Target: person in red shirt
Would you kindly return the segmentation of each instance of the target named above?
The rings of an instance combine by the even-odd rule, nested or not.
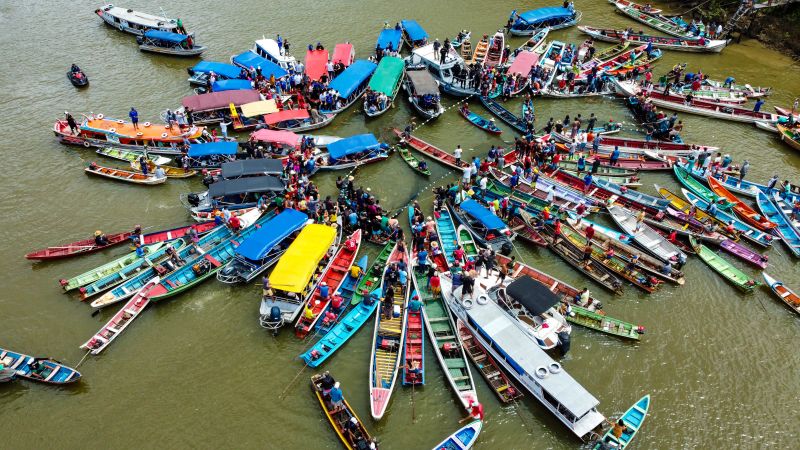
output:
[[[470,404],[470,414],[459,422],[462,423],[468,420],[479,420],[484,421],[484,410],[482,405],[476,400],[472,400]]]
[[[595,228],[594,230],[593,224],[588,224],[590,225],[586,228],[585,233],[587,241],[591,241],[595,233]]]
[[[231,229],[234,233],[234,234],[238,234],[238,233],[241,228],[241,222],[237,214],[233,212],[233,214],[229,220],[228,224]]]

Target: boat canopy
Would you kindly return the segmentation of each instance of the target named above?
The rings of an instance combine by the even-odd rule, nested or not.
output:
[[[463,59],[459,54],[457,50],[451,47],[446,58],[446,63],[441,63],[440,58],[441,60],[440,52],[434,50],[434,44],[432,43],[417,48],[412,51],[412,57],[415,56],[424,62],[428,66],[438,69],[443,66],[450,67],[453,63],[458,64],[463,63]]]
[[[308,215],[293,209],[286,209],[265,223],[256,231],[242,242],[235,250],[236,254],[252,261],[258,261],[266,257],[272,249],[296,231],[302,228],[308,220]]]
[[[318,81],[323,75],[327,74],[327,70],[326,66],[328,61],[329,54],[327,50],[308,50],[306,54],[305,65],[305,74],[313,81]]]
[[[253,88],[252,84],[249,80],[241,79],[224,79],[215,81],[212,85],[212,92],[219,92],[233,90],[249,90]]]
[[[560,298],[546,286],[539,282],[529,276],[523,276],[517,278],[506,287],[506,293],[530,312],[535,315],[539,315],[543,313],[560,302]]]
[[[195,144],[190,144],[188,155],[190,157],[199,157],[215,155],[235,155],[238,150],[238,142],[222,141],[218,142],[201,143]]]
[[[536,23],[551,20],[560,20],[572,18],[575,14],[574,11],[567,8],[559,7],[544,7],[524,12],[518,15],[517,22],[527,25],[535,24]]]
[[[386,56],[381,59],[368,86],[374,91],[383,93],[391,97],[394,93],[396,87],[402,77],[405,65],[402,58]]]
[[[272,39],[260,39],[255,41],[255,45],[265,53],[271,56],[277,60],[286,59],[281,53],[276,40]]]
[[[239,77],[241,73],[241,68],[231,64],[208,61],[201,61],[190,69],[192,73],[208,73],[212,72],[225,78],[234,79]]]
[[[436,81],[427,69],[422,70],[408,70],[406,74],[413,85],[416,95],[439,95],[439,88]]]
[[[248,103],[241,105],[240,109],[242,113],[241,115],[245,117],[253,117],[277,112],[279,110],[274,99],[267,100],[264,100]]]
[[[228,180],[217,181],[209,186],[208,193],[209,197],[222,197],[232,195],[238,195],[250,193],[275,192],[281,192],[285,190],[285,185],[279,178],[271,176],[262,176],[260,177],[250,177]]]
[[[289,120],[304,120],[310,118],[308,111],[304,109],[292,109],[290,110],[282,110],[274,113],[268,114],[264,116],[264,122],[268,125],[272,125]]]
[[[148,39],[156,40],[170,43],[179,44],[187,40],[189,36],[185,34],[174,33],[155,29],[149,29],[144,32],[144,37]]]
[[[278,262],[270,276],[270,283],[273,288],[286,292],[299,293],[303,292],[309,281],[315,272],[319,263],[336,239],[336,229],[327,225],[315,224],[308,224],[300,233]]]
[[[232,179],[256,175],[280,175],[283,171],[283,162],[279,159],[262,158],[258,159],[251,159],[232,161],[221,164],[221,175],[223,179]]]
[[[341,44],[336,44],[331,61],[335,63],[338,62],[342,64],[346,67],[350,65],[352,60],[354,56],[354,48],[352,44],[348,43],[339,43]]]
[[[398,50],[401,42],[402,36],[402,30],[390,29],[383,29],[379,35],[376,46],[376,48],[382,49],[386,49],[391,47],[392,50]]]
[[[300,142],[301,136],[291,131],[281,130],[261,129],[253,132],[250,136],[252,140],[257,141],[276,143],[292,147],[296,147],[299,142]]]
[[[539,56],[537,53],[530,51],[522,51],[517,55],[507,71],[508,74],[517,74],[526,78],[530,74],[531,68],[537,64],[539,60]]]
[[[337,91],[342,98],[347,98],[358,90],[361,85],[373,74],[377,66],[375,63],[367,60],[357,60],[334,79],[329,85],[329,89]]]
[[[339,140],[328,145],[328,151],[331,159],[337,160],[366,151],[372,151],[380,149],[381,145],[373,134],[361,134]]]
[[[484,207],[472,199],[469,199],[462,202],[460,206],[462,210],[483,224],[487,229],[494,230],[503,230],[507,228],[506,224],[499,218]]]
[[[428,34],[417,21],[413,20],[401,20],[401,26],[407,35],[410,41],[414,42],[423,41],[428,38]]]
[[[185,97],[182,100],[182,105],[186,108],[190,108],[193,112],[214,110],[228,107],[232,103],[235,105],[241,105],[252,102],[259,101],[261,98],[259,93],[254,90],[251,89],[247,90],[238,90],[215,92]]]
[[[275,63],[249,50],[238,55],[233,56],[231,60],[234,64],[249,70],[250,67],[256,68],[260,68],[263,76],[268,79],[274,75],[276,79],[286,76],[288,72]]]

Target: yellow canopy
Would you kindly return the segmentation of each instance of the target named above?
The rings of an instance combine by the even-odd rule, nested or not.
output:
[[[310,224],[303,229],[281,258],[270,275],[271,286],[279,290],[287,292],[300,293],[304,290],[315,271],[318,264],[335,240],[337,233],[335,228],[326,225]]]
[[[241,105],[242,116],[247,117],[251,117],[268,114],[274,113],[279,111],[274,100],[270,99],[271,100],[266,100],[248,103]]]

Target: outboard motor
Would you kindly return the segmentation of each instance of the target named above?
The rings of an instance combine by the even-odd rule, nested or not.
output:
[[[501,246],[500,253],[505,256],[507,256],[511,254],[513,250],[513,245],[509,242],[504,242]]]
[[[262,327],[273,331],[273,336],[277,336],[281,326],[283,325],[283,319],[280,307],[276,305],[270,307],[268,315],[264,309],[267,305],[262,301],[261,315],[259,320]]]
[[[564,356],[567,354],[571,346],[571,338],[569,333],[563,331],[558,333],[559,341],[560,342],[559,346],[561,351],[561,355]]]
[[[200,204],[200,196],[194,193],[190,193],[187,197],[187,201],[191,206],[196,207]]]

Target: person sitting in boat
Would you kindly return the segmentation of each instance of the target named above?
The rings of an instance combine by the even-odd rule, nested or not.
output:
[[[46,365],[41,363],[40,359],[34,358],[32,362],[30,363],[29,367],[30,371],[30,375],[35,378],[44,379],[45,377],[45,373],[47,369]]]
[[[109,244],[109,241],[107,237],[101,230],[97,230],[95,233],[94,237],[95,245],[100,247],[105,246]]]
[[[74,63],[71,65],[71,69],[70,69],[73,74],[78,74],[82,73],[81,69],[75,64]]]

